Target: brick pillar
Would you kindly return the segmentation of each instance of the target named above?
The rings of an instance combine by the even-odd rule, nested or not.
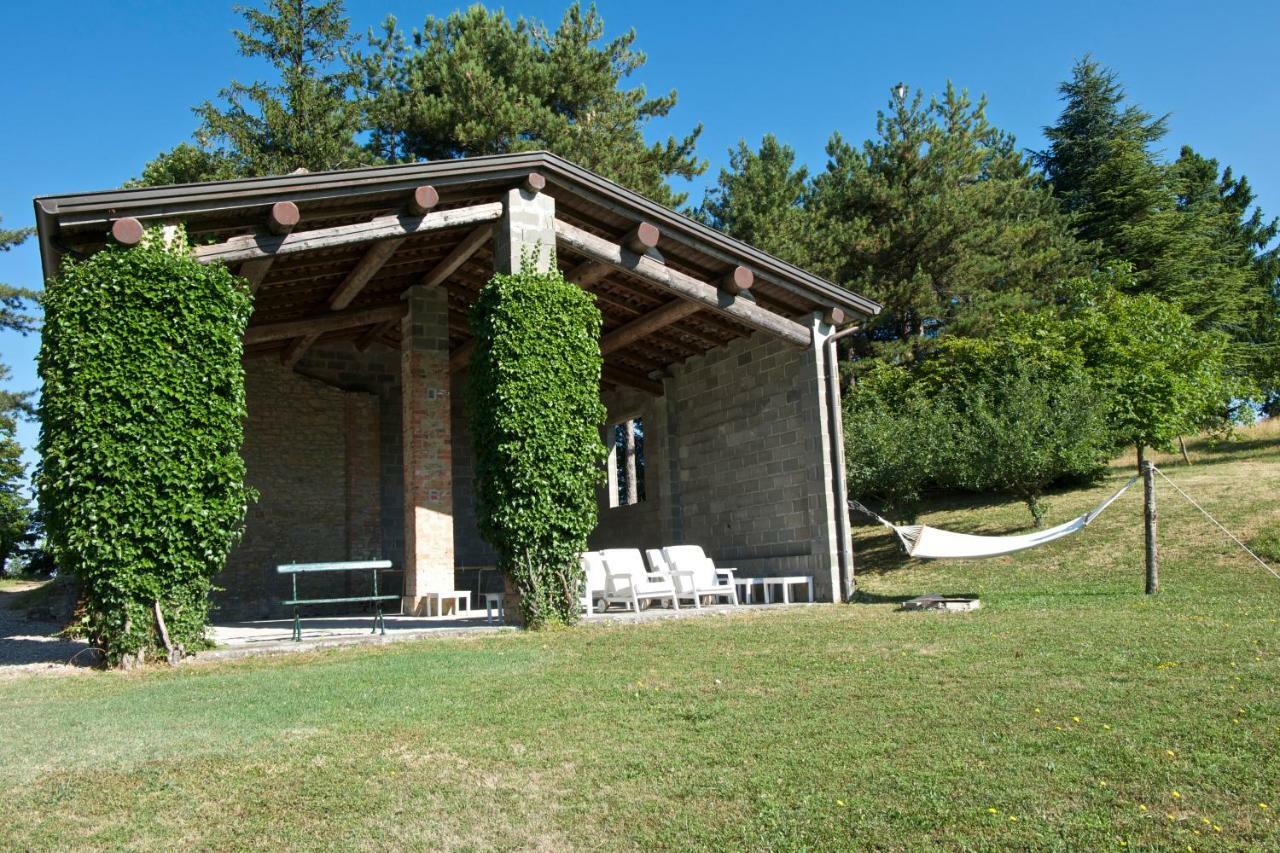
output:
[[[504,198],[504,213],[495,232],[494,243],[495,271],[499,273],[511,273],[520,271],[522,258],[528,257],[534,260],[538,272],[548,272],[553,266],[556,241],[554,228],[555,210],[554,198],[544,193],[534,193],[526,189],[510,189]]]
[[[408,309],[402,327],[401,358],[403,414],[402,422],[405,502],[404,614],[419,614],[424,591],[454,589],[454,559],[451,422],[447,290],[443,287],[428,288],[418,285],[405,292]]]

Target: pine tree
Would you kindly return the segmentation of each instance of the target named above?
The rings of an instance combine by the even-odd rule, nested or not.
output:
[[[697,213],[700,219],[756,247],[794,263],[805,265],[805,243],[809,217],[805,207],[809,171],[804,166],[796,167],[794,150],[769,133],[763,139],[758,151],[752,151],[743,140],[730,153],[729,167],[721,170],[716,187],[708,190]]]
[[[1050,147],[1035,156],[1066,212],[1072,216],[1079,238],[1100,243],[1106,256],[1130,262],[1141,269],[1141,261],[1151,262],[1160,251],[1137,240],[1131,229],[1153,212],[1172,206],[1160,167],[1151,149],[1167,132],[1167,116],[1155,117],[1135,105],[1125,103],[1126,95],[1115,74],[1087,55],[1073,67],[1072,79],[1058,86],[1065,105],[1056,124],[1043,129]]]
[[[355,139],[362,126],[358,103],[350,96],[360,75],[346,63],[343,53],[352,46],[343,0],[266,0],[264,9],[236,7],[246,20],[246,29],[234,31],[242,56],[264,60],[275,69],[277,82],[231,83],[219,93],[222,105],[207,101],[193,109],[201,123],[195,133],[197,146],[181,145],[148,164],[139,183],[148,184],[289,173],[300,168],[315,171],[367,165],[372,159]]]
[[[944,94],[925,103],[920,93],[893,98],[888,110],[878,113],[877,136],[856,149],[837,134],[829,141],[827,168],[813,180],[808,207],[813,216],[811,265],[816,271],[884,303],[884,311],[869,328],[874,348],[906,355],[928,348],[928,340],[940,331],[966,335],[982,334],[1002,312],[1020,310],[1052,300],[1056,283],[1081,269],[1081,251],[1047,186],[1018,149],[1013,138],[987,121],[985,98],[975,103],[949,83]]]
[[[26,541],[31,512],[28,500],[21,488],[26,476],[25,467],[21,461],[22,449],[16,439],[16,417],[30,412],[29,394],[0,390],[0,572],[19,544]],[[0,329],[26,333],[34,328],[35,319],[26,312],[27,303],[36,301],[38,295],[32,291],[0,283]],[[26,228],[13,230],[0,229],[0,251],[8,251],[26,240],[35,229]],[[0,385],[6,384],[10,376],[10,367],[0,362]]]
[[[1115,73],[1087,56],[1075,65],[1071,80],[1059,86],[1065,104],[1056,124],[1044,130],[1051,145],[1036,157],[1082,239],[1097,242],[1103,262],[1118,262],[1133,270],[1127,285],[1132,293],[1148,293],[1177,306],[1192,319],[1197,329],[1224,332],[1233,340],[1232,358],[1235,368],[1265,385],[1274,386],[1280,343],[1277,327],[1277,277],[1280,273],[1280,254],[1267,246],[1277,234],[1277,222],[1264,219],[1246,179],[1235,179],[1229,168],[1219,173],[1219,163],[1184,146],[1176,162],[1161,163],[1153,147],[1166,135],[1166,117],[1157,118],[1128,101]]]
[[[430,17],[407,37],[390,17],[361,62],[365,77],[365,107],[371,130],[370,149],[377,158],[396,162],[547,149],[673,207],[686,199],[667,184],[670,178],[694,178],[707,168],[694,154],[700,126],[684,137],[648,145],[642,131],[651,120],[667,117],[676,104],[676,92],[650,99],[643,87],[622,88],[623,81],[645,63],[645,55],[634,49],[634,30],[601,44],[605,25],[593,6],[585,11],[576,3],[569,7],[555,31],[528,19],[509,20],[501,11],[491,12],[478,5],[442,18]]]
[[[26,312],[27,305],[38,300],[38,294],[28,289],[17,287],[4,283],[0,283],[0,330],[12,330],[26,332],[34,329],[34,318]],[[0,229],[0,252],[7,252],[22,243],[34,233],[34,229],[29,227],[18,229]]]

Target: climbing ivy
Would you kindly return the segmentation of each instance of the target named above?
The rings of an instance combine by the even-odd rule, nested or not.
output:
[[[249,494],[240,450],[245,416],[241,339],[252,307],[248,287],[221,265],[202,265],[191,258],[182,234],[166,245],[158,232],[152,232],[135,248],[108,247],[84,261],[69,261],[46,292],[39,370],[43,385],[40,403],[42,467],[37,478],[39,499],[58,566],[77,575],[83,591],[80,626],[112,663],[131,663],[163,650],[172,658],[203,644],[212,582],[241,531]]]
[[[597,488],[603,477],[602,459],[605,453],[600,431],[606,415],[599,396],[601,315],[590,295],[555,272],[539,275],[527,263],[519,274],[494,276],[482,291],[470,315],[475,347],[469,370],[467,400],[475,457],[479,524],[482,535],[497,550],[499,565],[520,595],[524,618],[530,627],[575,621],[584,580],[577,560],[597,520]]]

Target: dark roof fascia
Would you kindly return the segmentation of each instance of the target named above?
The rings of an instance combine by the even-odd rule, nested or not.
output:
[[[534,151],[450,160],[202,183],[43,196],[34,199],[40,243],[48,275],[52,237],[60,223],[79,225],[106,223],[122,216],[159,219],[269,204],[284,197],[298,202],[348,196],[352,191],[379,192],[407,189],[427,181],[440,188],[463,185],[480,180],[514,180],[535,169],[554,183],[597,204],[652,222],[668,234],[698,250],[731,263],[744,263],[763,278],[821,303],[832,303],[863,316],[878,314],[881,305],[661,205],[547,151]]]

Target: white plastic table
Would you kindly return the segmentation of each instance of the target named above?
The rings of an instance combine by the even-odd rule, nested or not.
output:
[[[782,576],[780,577],[770,577],[762,578],[766,603],[773,603],[773,586],[779,586],[781,590],[783,603],[791,603],[790,588],[794,585],[803,584],[807,586],[808,602],[814,602],[814,581],[813,576]]]
[[[738,589],[739,601],[748,604],[754,603],[753,588],[758,587],[765,591],[767,598],[767,588],[764,583],[769,579],[758,577],[738,577],[734,576],[734,582]]]
[[[463,610],[470,611],[470,590],[441,590],[422,593],[427,617],[432,617],[432,603],[434,602],[435,616],[443,616],[444,606],[447,602],[453,602],[454,616],[459,616]]]

